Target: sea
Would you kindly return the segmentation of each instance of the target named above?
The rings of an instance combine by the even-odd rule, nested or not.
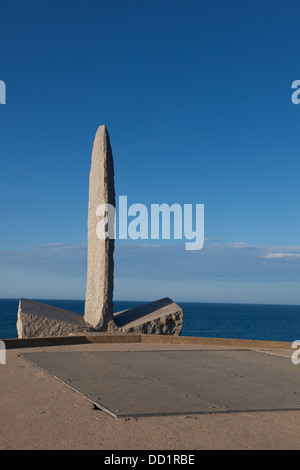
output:
[[[226,303],[212,303],[176,302],[184,311],[182,336],[205,337],[247,339],[291,342],[300,339],[300,306],[285,305],[248,304]],[[17,338],[16,324],[19,299],[0,299],[0,339]],[[84,300],[59,300],[31,299],[82,314],[84,313]],[[138,306],[146,302],[128,301],[114,301],[114,312],[120,311]]]

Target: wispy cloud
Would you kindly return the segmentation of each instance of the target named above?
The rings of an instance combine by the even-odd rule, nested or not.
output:
[[[205,243],[203,250],[188,252],[180,245],[162,245],[154,247],[150,246],[146,251],[142,246],[135,245],[119,246],[116,255],[116,272],[120,277],[125,276],[139,278],[163,280],[214,280],[257,281],[300,281],[300,246],[286,247],[259,245],[252,245],[242,242],[235,243]],[[273,257],[272,253],[280,253],[284,256]]]
[[[266,260],[267,259],[278,258],[300,258],[300,253],[286,253],[278,252],[276,253],[269,253],[265,255]]]
[[[222,243],[207,241],[201,251],[186,251],[183,244],[150,244],[116,243],[115,256],[115,276],[119,278],[153,280],[161,281],[170,280],[182,281],[211,280],[260,281],[300,281],[300,246],[279,246],[253,245],[242,242],[230,243]],[[4,266],[47,271],[53,273],[70,276],[86,277],[86,262],[87,250],[86,243],[78,244],[69,244],[60,242],[36,246],[28,250],[0,250],[0,266]]]
[[[78,244],[69,244],[61,242],[55,242],[57,243],[52,243],[35,246],[28,250],[0,250],[0,266],[16,267],[19,268],[41,270],[69,276],[84,276],[86,267],[86,243]]]

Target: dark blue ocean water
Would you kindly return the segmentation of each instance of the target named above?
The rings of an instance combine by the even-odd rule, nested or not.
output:
[[[182,335],[189,336],[231,338],[282,341],[293,341],[300,338],[300,306],[243,304],[215,303],[177,303],[183,308],[184,316]],[[0,338],[17,338],[16,324],[18,305],[19,300],[11,299],[0,299]],[[62,300],[39,300],[43,302],[83,314],[84,310],[84,301]],[[137,306],[144,302],[114,301],[114,312]]]

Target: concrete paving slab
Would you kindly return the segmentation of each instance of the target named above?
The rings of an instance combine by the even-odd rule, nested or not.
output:
[[[86,344],[24,348],[7,350],[7,365],[0,365],[0,422],[1,426],[0,441],[0,449],[49,450],[141,450],[212,450],[216,449],[237,450],[300,450],[299,428],[300,420],[300,410],[277,411],[195,414],[116,419],[104,412],[95,409],[90,401],[61,382],[18,356],[18,352],[51,351],[55,352],[74,351],[82,352],[107,351],[183,350],[228,350],[227,346],[222,348],[217,340],[215,344],[211,341],[209,345],[180,344],[128,344],[122,343]],[[279,351],[287,354],[286,361],[291,362],[291,349],[287,346],[285,351]],[[262,355],[275,348],[270,347],[261,351]],[[294,366],[296,373],[300,373],[300,366]]]

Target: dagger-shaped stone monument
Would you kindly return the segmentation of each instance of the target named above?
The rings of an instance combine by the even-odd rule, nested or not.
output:
[[[182,330],[182,323],[183,313],[181,308],[168,297],[137,307],[113,314],[114,262],[114,239],[111,235],[105,238],[97,236],[97,225],[99,221],[97,214],[98,207],[104,204],[115,205],[114,170],[113,158],[109,135],[106,128],[103,124],[97,130],[93,146],[89,186],[88,229],[88,256],[86,298],[84,315],[30,300],[21,299],[19,303],[17,324],[18,338],[63,336],[93,332],[107,332],[180,335]]]
[[[93,146],[89,185],[88,229],[88,241],[87,284],[85,304],[85,311],[84,320],[94,328],[101,331],[108,331],[117,329],[113,320],[114,259],[113,260],[114,248],[114,237],[109,237],[101,239],[97,236],[97,225],[99,221],[99,217],[97,217],[97,209],[100,205],[109,204],[115,207],[114,167],[113,158],[109,135],[105,125],[98,127]]]

